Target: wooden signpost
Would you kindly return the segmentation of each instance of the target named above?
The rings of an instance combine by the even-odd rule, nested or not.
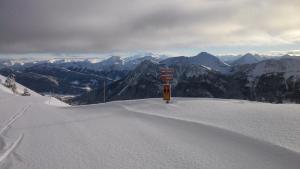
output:
[[[160,72],[161,76],[160,77],[163,82],[163,100],[167,101],[165,102],[168,103],[169,103],[171,99],[171,86],[170,81],[173,80],[173,76],[174,70],[173,68],[160,68]]]

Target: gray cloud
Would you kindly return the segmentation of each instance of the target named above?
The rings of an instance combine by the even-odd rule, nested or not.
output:
[[[291,0],[287,1],[273,0],[258,1],[246,0],[156,0],[149,1],[141,0],[28,0],[0,0],[0,53],[52,52],[106,52],[118,50],[165,50],[173,48],[193,48],[230,45],[267,45],[292,44],[300,41],[300,19],[299,0]]]

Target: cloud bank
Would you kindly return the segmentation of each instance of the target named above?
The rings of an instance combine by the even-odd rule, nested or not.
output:
[[[274,46],[278,45],[293,46],[300,44],[300,0],[266,0],[262,1],[244,0],[155,0],[148,1],[144,0],[0,0],[0,53],[56,52],[101,52],[143,50],[165,50],[181,48],[201,48],[251,46]]]

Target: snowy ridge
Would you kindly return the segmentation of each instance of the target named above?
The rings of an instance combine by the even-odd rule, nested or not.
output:
[[[256,76],[261,76],[262,74],[275,73],[294,73],[299,74],[300,72],[300,66],[299,68],[300,63],[300,59],[295,59],[285,58],[281,58],[283,59],[275,60],[276,59],[266,60],[261,62],[255,65],[254,66],[254,67],[248,70],[249,74],[255,77]]]
[[[300,59],[293,57],[295,58],[289,58],[273,59],[262,61],[256,64],[250,65],[248,69],[244,70],[245,73],[249,82],[248,86],[256,85],[255,83],[256,79],[263,75],[267,75],[265,76],[272,75],[283,74],[285,81],[290,78],[293,78],[295,82],[296,81],[300,79]]]
[[[16,83],[17,88],[17,92],[19,93],[23,93],[23,89],[26,88],[27,88],[30,94],[34,96],[41,96],[41,95],[33,91],[22,85],[18,83]],[[0,84],[2,91],[8,91],[8,93],[13,94],[13,92],[9,89],[5,87],[1,84]],[[1,75],[0,74],[0,79],[2,82],[3,83],[5,82],[6,78],[7,77],[5,77]]]
[[[169,58],[160,62],[163,64],[165,64],[169,66],[172,65],[199,65],[207,68],[208,69],[216,71],[222,73],[226,74],[229,73],[230,69],[231,66],[228,64],[222,61],[217,57],[205,52],[202,52],[195,56],[189,57],[182,56],[178,57]]]
[[[249,64],[253,64],[263,60],[264,58],[257,54],[254,55],[250,53],[248,53],[246,54],[234,61],[233,61],[232,65],[240,65]]]
[[[45,98],[47,97],[44,97],[37,93],[32,90],[29,89],[18,83],[16,83],[17,88],[17,92],[19,93],[23,93],[23,89],[26,88],[27,88],[28,92],[32,95],[30,96]],[[69,106],[68,104],[61,101],[53,97],[49,98],[49,100],[45,101],[45,103],[50,105],[57,106]],[[1,92],[5,92],[10,94],[12,95],[16,95],[10,90],[12,89],[7,88],[1,84],[0,85],[0,90]],[[6,77],[5,77],[1,75],[0,74],[0,79],[2,82],[3,84],[6,79]],[[0,95],[0,99],[1,97],[1,96],[4,94]]]

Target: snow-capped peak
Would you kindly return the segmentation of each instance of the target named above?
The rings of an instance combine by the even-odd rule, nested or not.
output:
[[[251,64],[256,63],[262,60],[262,57],[260,56],[261,55],[248,53],[238,59],[231,64],[234,65],[238,65]]]
[[[191,58],[191,63],[194,64],[199,64],[207,67],[220,72],[225,73],[229,71],[229,67],[231,66],[223,62],[217,57],[213,55],[206,52],[202,52],[197,55]]]

